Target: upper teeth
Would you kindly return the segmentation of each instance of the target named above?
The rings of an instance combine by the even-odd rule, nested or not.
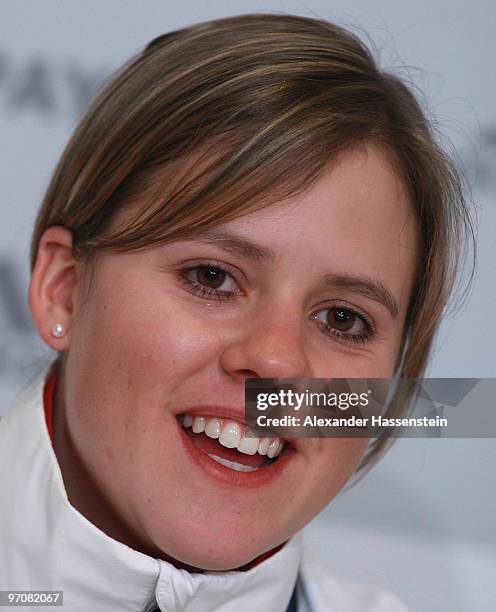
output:
[[[236,448],[239,452],[250,455],[257,453],[273,458],[277,457],[281,451],[284,443],[278,438],[258,438],[254,432],[241,425],[236,421],[220,419],[216,417],[193,416],[189,414],[184,414],[182,418],[182,423],[185,428],[192,427],[193,433],[199,433],[204,432],[207,436],[219,440],[220,444],[228,448]]]

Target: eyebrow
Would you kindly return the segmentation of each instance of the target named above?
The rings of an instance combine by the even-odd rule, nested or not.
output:
[[[396,301],[390,290],[379,280],[368,276],[361,276],[337,274],[326,274],[323,278],[323,284],[331,288],[340,288],[362,295],[380,303],[388,309],[393,318],[396,318],[398,314],[398,306]]]
[[[335,274],[331,273],[323,276],[320,281],[323,286],[330,289],[344,289],[353,293],[360,294],[385,306],[394,319],[398,316],[398,305],[392,293],[383,282],[376,278],[363,275]],[[257,244],[247,239],[238,236],[232,233],[216,229],[195,233],[192,238],[209,244],[213,244],[228,252],[253,261],[261,262],[266,264],[274,261],[276,257],[275,253],[271,248]]]
[[[267,247],[260,245],[231,233],[219,230],[210,230],[203,232],[196,233],[191,237],[210,244],[218,246],[227,252],[232,253],[241,257],[255,261],[261,262],[266,264],[274,261],[276,257],[274,251]]]

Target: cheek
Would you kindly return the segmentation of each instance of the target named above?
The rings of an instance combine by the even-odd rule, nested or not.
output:
[[[354,352],[344,351],[338,348],[330,349],[324,358],[315,350],[315,354],[319,357],[311,377],[316,378],[389,378],[393,376],[397,353],[396,343],[388,339],[388,342],[375,343],[372,349],[361,352]]]
[[[322,491],[322,497],[331,499],[342,487],[357,467],[369,442],[369,438],[337,438],[324,438],[312,440],[315,446],[316,464],[314,478],[315,485]]]
[[[133,284],[128,282],[126,292],[115,289],[104,291],[95,291],[91,299],[75,316],[73,337],[71,343],[71,353],[76,354],[84,369],[91,369],[95,378],[103,378],[103,373],[107,372],[106,382],[119,381],[126,377],[128,384],[154,378],[162,383],[175,377],[184,379],[204,365],[221,341],[219,334],[209,330],[205,323],[205,317],[194,315],[177,300],[169,299],[152,288],[139,298],[138,287],[133,292]]]
[[[164,412],[185,400],[185,389],[192,388],[203,393],[214,358],[218,353],[221,333],[211,333],[205,323],[205,318],[188,310],[180,300],[166,299],[151,283],[144,287],[129,276],[123,279],[120,287],[112,287],[103,277],[94,289],[90,297],[75,314],[66,374],[68,387],[72,390],[67,405],[71,426],[81,445],[89,446],[88,455],[103,459],[103,448],[110,446],[120,455],[123,465],[135,462],[128,449],[142,439],[145,447],[150,446],[146,441],[156,440],[156,433],[163,425]]]
[[[106,284],[103,276],[81,308],[75,310],[70,349],[66,366],[67,388],[71,389],[70,396],[66,398],[68,420],[79,447],[95,474],[110,469],[115,486],[119,480],[128,489],[133,466],[142,468],[157,463],[156,454],[168,455],[167,449],[161,448],[161,440],[157,433],[163,431],[165,414],[169,405],[173,406],[184,397],[184,388],[188,381],[198,381],[198,373],[206,370],[219,350],[220,334],[211,333],[205,325],[205,317],[196,316],[178,300],[166,299],[153,287],[140,288],[142,297],[138,298],[138,283],[133,283],[126,276],[125,289]],[[108,463],[109,448],[117,459],[112,466]]]
[[[307,456],[311,458],[306,467],[304,477],[300,482],[299,487],[286,491],[287,498],[281,506],[289,516],[283,518],[289,524],[293,525],[298,524],[298,529],[303,527],[310,521],[326,506],[332,501],[344,486],[358,466],[368,444],[369,440],[365,438],[321,438],[303,440]]]

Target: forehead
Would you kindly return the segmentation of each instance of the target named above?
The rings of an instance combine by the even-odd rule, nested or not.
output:
[[[349,272],[364,273],[397,271],[398,264],[410,269],[417,254],[417,226],[414,210],[403,182],[382,149],[372,144],[367,144],[346,151],[333,160],[324,170],[312,186],[293,196],[274,202],[274,197],[252,203],[248,211],[230,221],[218,222],[211,230],[197,232],[192,221],[188,238],[210,242],[221,233],[249,238],[264,246],[266,253],[276,255],[279,259],[286,255],[302,263],[306,261],[317,263],[319,259],[332,263],[337,272]],[[114,220],[114,226],[125,231],[130,221],[148,199],[145,195],[146,190],[157,186],[153,180],[150,185],[142,185],[140,203],[131,201],[119,210]],[[170,166],[162,170],[159,184],[163,185],[164,177],[174,177],[180,183],[197,162],[193,174],[197,173],[200,159],[196,156],[190,159],[177,160]],[[203,164],[208,156],[202,156]]]
[[[310,188],[297,195],[240,217],[221,226],[223,230],[255,236],[267,246],[269,254],[293,253],[313,261],[320,257],[328,258],[337,267],[347,268],[354,267],[371,271],[378,267],[386,273],[390,269],[397,271],[398,264],[412,264],[416,258],[418,246],[418,231],[414,209],[402,180],[393,168],[387,157],[378,147],[368,145],[347,152],[329,165],[316,183]]]

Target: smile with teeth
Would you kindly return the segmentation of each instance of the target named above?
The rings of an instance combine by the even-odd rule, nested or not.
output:
[[[225,448],[236,450],[240,453],[246,455],[259,455],[266,456],[269,463],[273,462],[283,449],[284,442],[278,438],[262,438],[256,437],[256,433],[235,421],[216,417],[194,416],[186,413],[178,417],[184,429],[190,428],[195,435],[203,433],[210,438],[215,439]],[[227,467],[240,472],[251,472],[260,468],[240,462],[232,461],[213,453],[208,453],[209,458]]]

